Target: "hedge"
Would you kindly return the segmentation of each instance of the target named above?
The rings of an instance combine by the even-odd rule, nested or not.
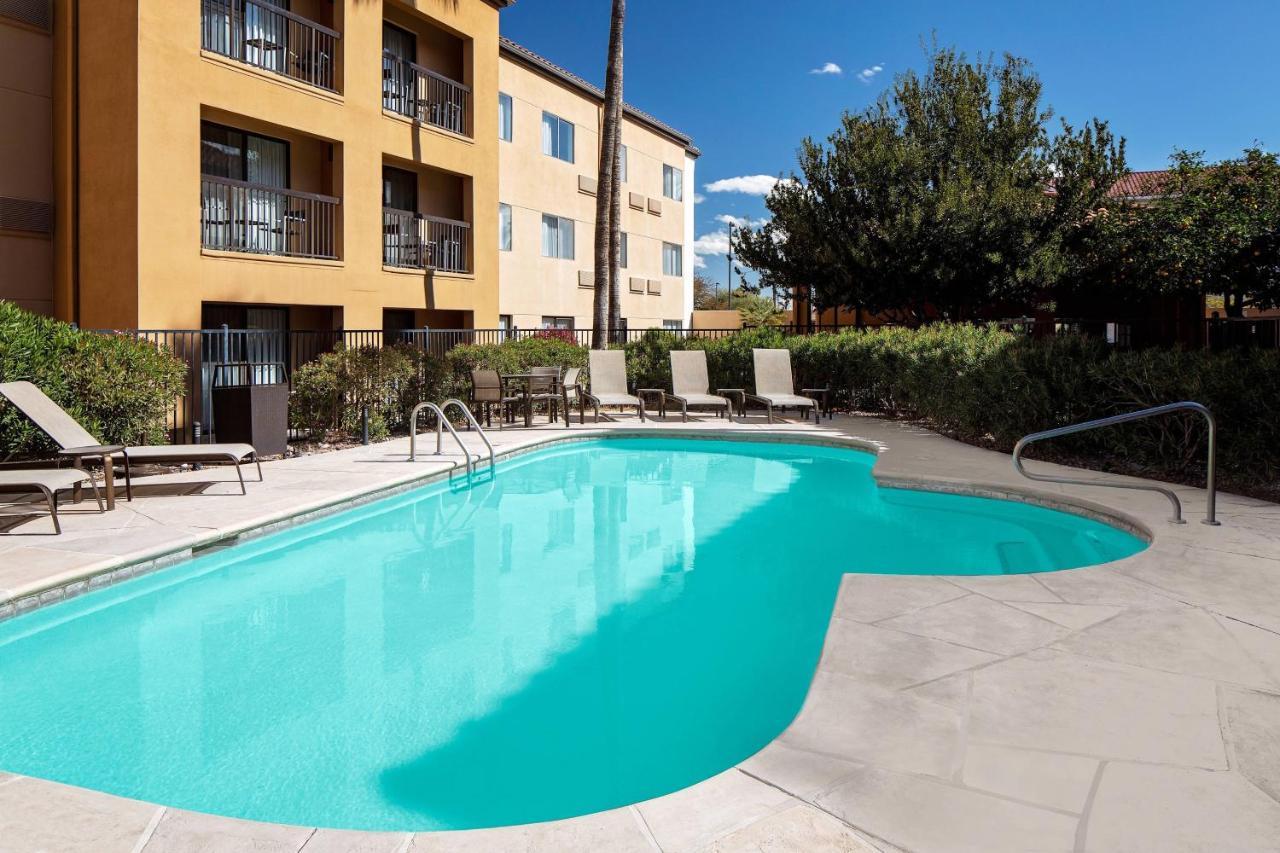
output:
[[[362,433],[361,416],[366,406],[369,412],[369,432],[371,439],[382,439],[394,432],[407,431],[407,418],[414,405],[424,400],[441,400],[448,385],[444,362],[411,345],[398,344],[384,347],[340,348],[322,355],[295,371],[290,406],[291,426],[309,430],[313,437],[324,438],[335,436],[357,437]]]
[[[24,311],[8,301],[0,301],[0,382],[27,380],[38,386],[97,438],[111,444],[163,443],[167,440],[166,420],[175,398],[183,392],[186,373],[185,365],[164,347],[128,336],[85,332],[65,323]],[[0,456],[22,458],[50,454],[57,446],[12,405],[0,400]]]
[[[672,349],[705,349],[712,387],[751,387],[751,348],[788,347],[799,385],[831,387],[836,407],[922,420],[933,428],[964,441],[1009,451],[1021,436],[1036,431],[1179,400],[1195,400],[1208,406],[1219,422],[1219,465],[1225,482],[1247,487],[1273,488],[1280,479],[1280,352],[1273,350],[1237,350],[1215,353],[1199,350],[1153,349],[1118,352],[1096,339],[1070,335],[1035,340],[990,328],[937,324],[918,329],[847,330],[842,332],[788,337],[775,330],[754,330],[723,339],[691,339],[656,331],[628,345],[630,378],[647,387],[670,387],[668,352]],[[1078,435],[1036,447],[1035,453],[1115,470],[1181,479],[1202,477],[1207,435],[1197,415],[1176,415]]]

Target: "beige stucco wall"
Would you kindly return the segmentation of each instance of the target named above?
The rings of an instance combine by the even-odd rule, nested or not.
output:
[[[513,140],[499,143],[499,199],[512,207],[512,251],[499,253],[499,310],[521,328],[538,327],[543,316],[573,317],[576,329],[592,326],[593,289],[579,286],[581,272],[592,273],[596,196],[579,190],[579,176],[596,177],[601,111],[599,100],[503,54],[499,60],[499,87],[512,98]],[[686,244],[686,205],[662,197],[662,163],[686,170],[685,147],[628,117],[623,128],[623,142],[628,148],[628,180],[623,186],[622,228],[628,235],[628,266],[623,270],[622,311],[632,329],[659,326],[666,320],[688,324],[685,291],[693,260],[692,247]],[[575,219],[575,258],[569,261],[541,256],[541,218],[544,213]],[[575,161],[573,165],[541,153],[541,118],[544,110],[574,123]],[[684,245],[684,277],[662,275],[662,242]],[[660,201],[661,216],[632,208],[627,201],[632,192]],[[645,293],[633,293],[629,285],[632,278],[646,280]],[[660,282],[661,294],[650,293],[650,282]]]
[[[498,9],[483,0],[386,0],[387,16],[419,26],[425,37],[433,27],[462,40],[463,81],[474,89],[474,139],[461,138],[383,111],[381,100],[383,2],[335,0],[332,26],[341,32],[339,94],[326,93],[200,50],[200,4],[194,0],[136,0],[126,4],[81,4],[80,322],[91,326],[187,328],[199,326],[202,301],[339,307],[346,328],[381,328],[383,308],[460,311],[480,326],[494,326],[497,316],[497,188],[497,116],[491,106],[497,99]],[[334,148],[333,166],[302,171],[341,199],[341,259],[331,262],[208,251],[201,248],[199,220],[200,116],[249,127],[271,127],[293,139],[310,139],[297,155]],[[473,230],[473,274],[457,275],[383,267],[381,168],[390,159],[447,172],[465,185],[462,206]]]
[[[0,15],[0,197],[49,205],[54,201],[52,146],[53,120],[53,51],[51,34]],[[45,314],[53,314],[53,234],[0,225],[0,299],[12,301],[26,309]]]

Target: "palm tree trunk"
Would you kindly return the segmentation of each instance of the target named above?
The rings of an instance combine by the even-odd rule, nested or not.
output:
[[[620,287],[621,267],[621,183],[620,177],[621,155],[622,98],[620,93],[614,104],[618,143],[615,149],[615,179],[612,184],[610,196],[610,219],[609,224],[610,238],[609,277],[609,325],[610,333],[616,343],[625,343],[622,327]],[[616,78],[621,81],[621,64]]]
[[[596,349],[606,348],[614,330],[613,323],[611,283],[616,258],[620,258],[618,242],[618,216],[613,213],[617,167],[620,155],[622,80],[622,44],[625,0],[612,0],[612,7],[600,144],[596,204],[596,221],[595,225],[593,330],[592,347]]]

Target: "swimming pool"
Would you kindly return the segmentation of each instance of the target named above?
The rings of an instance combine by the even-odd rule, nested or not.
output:
[[[0,623],[0,769],[202,812],[309,826],[387,830],[455,829],[531,822],[588,813],[667,793],[717,773],[754,753],[784,729],[800,708],[817,662],[842,573],[983,574],[1071,568],[1124,557],[1145,547],[1139,538],[1094,521],[1021,503],[876,487],[869,453],[812,445],[681,439],[618,438],[560,444],[501,463],[498,475],[467,486],[442,482],[193,559],[183,565]]]

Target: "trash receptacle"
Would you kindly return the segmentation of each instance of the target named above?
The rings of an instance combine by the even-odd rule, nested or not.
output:
[[[214,369],[212,390],[213,424],[216,441],[220,443],[247,443],[252,445],[260,456],[282,455],[287,448],[289,390],[283,363],[219,363]]]

